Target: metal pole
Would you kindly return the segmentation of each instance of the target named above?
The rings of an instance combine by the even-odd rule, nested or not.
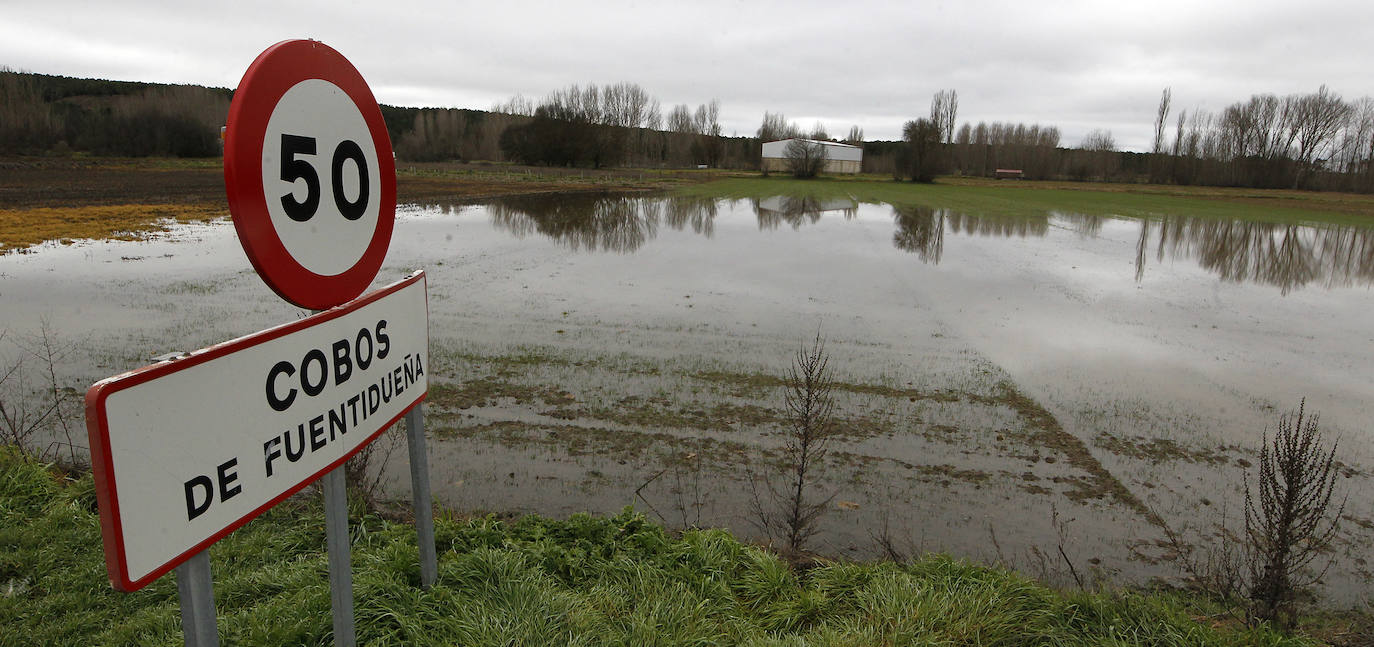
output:
[[[333,629],[336,645],[340,647],[356,647],[356,632],[354,624],[350,545],[348,519],[345,463],[324,475],[320,481],[324,497],[326,537]],[[318,314],[324,310],[312,310],[311,314]]]
[[[406,422],[415,523],[419,550],[420,571],[422,588],[429,589],[437,580],[437,561],[434,536],[433,515],[423,421],[423,402],[419,402],[406,413]]]
[[[219,647],[209,558],[208,551],[202,551],[175,568],[184,638],[184,646],[189,647]]]
[[[333,628],[336,645],[340,647],[355,647],[356,639],[353,612],[353,594],[351,580],[351,567],[345,466],[341,464],[321,479],[324,496],[326,533]]]

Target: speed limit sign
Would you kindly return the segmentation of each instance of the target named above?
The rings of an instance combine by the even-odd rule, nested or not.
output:
[[[230,211],[242,245],[259,275],[280,297],[303,308],[326,309],[354,299],[368,287],[382,264],[393,230],[396,190],[395,167],[388,133],[377,102],[359,72],[337,51],[317,41],[289,40],[269,47],[250,65],[233,97],[225,133],[224,173]]]

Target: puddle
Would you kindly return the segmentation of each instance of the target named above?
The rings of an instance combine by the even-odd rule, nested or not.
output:
[[[1329,439],[1340,438],[1344,490],[1356,494],[1374,487],[1374,327],[1374,230],[1192,219],[1166,215],[1144,220],[1056,212],[1018,219],[840,201],[679,199],[637,195],[511,197],[481,206],[411,205],[400,208],[392,246],[378,285],[423,267],[429,274],[434,387],[428,412],[436,496],[459,509],[610,513],[631,504],[670,525],[723,525],[759,537],[755,499],[765,502],[783,442],[783,375],[797,349],[820,332],[831,356],[841,433],[832,444],[818,493],[833,497],[814,545],[826,553],[871,558],[887,545],[1016,562],[1033,573],[1065,578],[1064,563],[1043,559],[1061,544],[1080,570],[1131,583],[1170,573],[1157,522],[1203,535],[1225,515],[1236,529],[1243,506],[1239,474],[1255,463],[1261,435],[1304,396]],[[77,389],[170,350],[192,349],[299,317],[255,277],[227,222],[178,226],[147,241],[52,244],[0,257],[0,327],[8,360],[44,326],[68,348],[59,373]],[[1352,495],[1327,594],[1350,602],[1369,585],[1374,502]],[[408,494],[403,451],[382,476],[392,494]]]

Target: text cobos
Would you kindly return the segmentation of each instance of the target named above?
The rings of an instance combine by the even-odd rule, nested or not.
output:
[[[298,375],[300,388],[309,396],[317,396],[329,382],[331,361],[334,385],[339,386],[351,378],[355,361],[359,370],[368,370],[374,358],[380,360],[387,358],[390,348],[390,340],[385,331],[386,321],[380,320],[373,331],[363,327],[352,340],[342,338],[330,346],[331,354],[327,357],[325,352],[319,348],[309,350],[297,364],[284,360],[278,362],[268,371],[266,379],[266,396],[268,404],[276,411],[286,411],[293,403],[298,393],[294,386],[289,386],[283,391],[276,384],[280,378]]]

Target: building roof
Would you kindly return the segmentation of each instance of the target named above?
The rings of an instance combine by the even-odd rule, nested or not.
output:
[[[846,161],[861,161],[863,152],[861,147],[842,143],[801,138],[791,138],[762,143],[762,158],[782,158],[786,156],[786,147],[792,141],[796,140],[824,146],[827,158],[833,160]]]

